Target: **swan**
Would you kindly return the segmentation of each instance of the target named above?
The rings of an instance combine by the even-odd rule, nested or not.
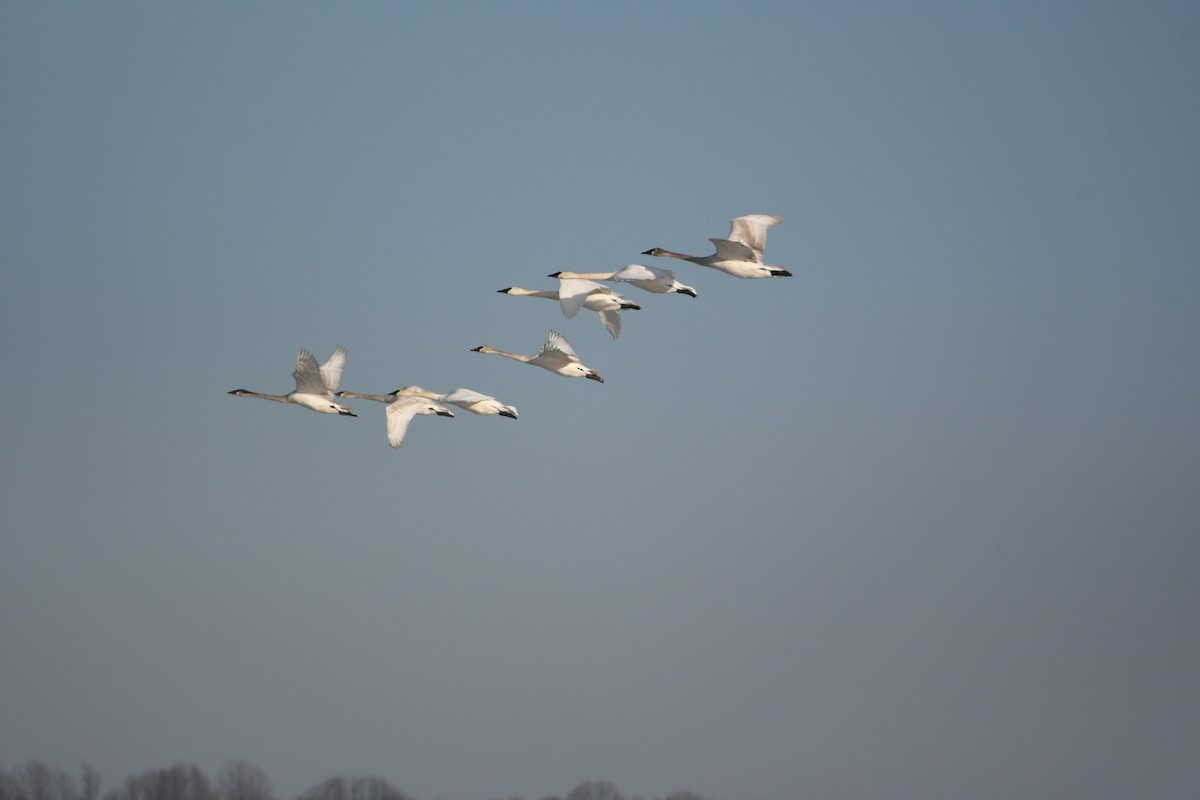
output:
[[[563,279],[580,279],[596,281],[611,281],[626,282],[646,291],[657,293],[677,293],[687,295],[694,298],[698,296],[694,288],[680,283],[672,270],[635,264],[630,264],[618,271],[601,273],[578,273],[567,271],[556,272],[547,277]]]
[[[583,377],[603,383],[603,379],[598,373],[582,364],[569,342],[565,337],[551,329],[541,351],[532,355],[518,355],[495,349],[486,345],[471,349],[474,352],[497,355],[538,366],[566,377],[578,378]]]
[[[517,296],[527,296],[558,300],[564,315],[569,319],[574,317],[581,307],[596,311],[605,327],[614,339],[619,338],[621,330],[620,310],[641,310],[639,305],[614,292],[611,288],[589,280],[560,280],[560,287],[558,291],[537,291],[514,287],[508,287],[497,292]]]
[[[767,230],[782,221],[777,215],[754,214],[734,218],[731,223],[731,230],[728,239],[709,239],[716,246],[716,253],[709,256],[691,256],[655,247],[642,253],[644,255],[673,257],[716,269],[739,278],[789,277],[793,274],[784,268],[766,264],[762,260],[762,254],[765,246]]]
[[[417,385],[395,390],[391,395],[400,395],[421,397],[438,402],[451,404],[478,415],[498,415],[518,419],[517,407],[500,403],[496,398],[476,392],[472,390],[460,387],[447,394],[441,394],[423,389]]]
[[[403,395],[399,395],[400,389],[387,395],[362,394],[345,391],[337,392],[335,396],[371,400],[386,404],[386,427],[389,445],[393,448],[398,448],[402,445],[410,422],[417,415],[437,415],[451,417],[455,416],[450,410],[424,397]]]
[[[324,364],[319,366],[314,356],[305,349],[300,349],[293,375],[297,389],[286,395],[265,394],[242,389],[236,389],[227,393],[240,397],[255,397],[283,403],[296,404],[320,413],[358,416],[351,408],[334,402],[333,398],[347,359],[347,352],[339,345]]]

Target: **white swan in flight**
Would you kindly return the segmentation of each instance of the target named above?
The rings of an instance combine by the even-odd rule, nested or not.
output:
[[[255,397],[283,403],[296,404],[320,413],[357,416],[352,409],[333,400],[347,357],[347,352],[339,345],[325,363],[319,366],[314,356],[305,349],[300,349],[293,375],[297,389],[286,395],[265,394],[237,388],[227,393],[240,397]]]
[[[514,296],[527,296],[558,300],[564,315],[569,319],[574,317],[582,307],[598,313],[603,324],[613,338],[619,338],[621,330],[620,310],[640,310],[641,306],[618,294],[608,287],[590,280],[579,280],[569,279],[560,281],[559,291],[535,291],[512,286],[497,291]]]
[[[672,257],[719,270],[740,278],[791,277],[792,273],[784,268],[764,263],[762,259],[768,229],[782,221],[780,217],[775,215],[756,214],[733,218],[728,239],[709,239],[716,246],[716,253],[709,256],[693,256],[674,252],[660,248],[654,248],[644,251],[643,255]]]
[[[478,415],[498,415],[518,419],[517,407],[503,404],[495,398],[466,388],[458,388],[447,394],[442,394],[426,390],[418,386],[409,386],[395,391],[391,394],[421,397],[441,403],[451,404]]]
[[[472,352],[497,355],[538,366],[566,377],[578,378],[583,377],[603,383],[603,378],[595,371],[583,365],[567,339],[552,329],[541,350],[533,355],[521,355],[505,352],[485,345],[472,349]]]
[[[454,415],[450,410],[426,398],[417,396],[400,395],[395,392],[388,395],[361,394],[343,391],[336,393],[338,397],[366,399],[387,404],[385,411],[387,436],[389,444],[392,448],[399,448],[403,443],[411,420],[417,415],[435,415],[453,417]]]
[[[694,288],[680,283],[672,270],[635,264],[630,264],[617,271],[600,273],[579,273],[568,271],[560,271],[547,276],[562,279],[580,279],[596,281],[615,281],[629,283],[643,290],[655,293],[677,293],[687,295],[694,298],[698,296]]]

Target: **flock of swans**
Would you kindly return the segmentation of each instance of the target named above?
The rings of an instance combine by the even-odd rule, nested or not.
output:
[[[418,415],[455,416],[446,405],[452,405],[478,415],[495,415],[518,419],[517,409],[490,396],[460,387],[445,395],[411,385],[385,395],[359,394],[338,389],[347,358],[347,351],[339,345],[320,366],[311,352],[301,348],[293,374],[296,390],[283,396],[236,389],[227,393],[240,397],[255,397],[303,407],[319,413],[358,416],[351,408],[337,401],[342,398],[366,399],[385,404],[386,433],[391,448],[401,447],[412,419]],[[597,312],[604,327],[615,340],[621,335],[621,310],[638,310],[642,307],[600,282],[627,283],[648,292],[682,294],[696,298],[696,290],[679,282],[672,270],[631,264],[617,271],[597,273],[556,272],[548,276],[559,280],[558,291],[535,291],[512,286],[498,291],[505,294],[557,300],[565,317],[573,319],[581,308]],[[763,262],[767,230],[782,220],[776,215],[756,214],[733,218],[728,239],[710,238],[717,252],[708,256],[693,256],[658,248],[643,251],[643,255],[675,258],[718,270],[739,278],[791,277],[791,271]],[[529,355],[511,353],[485,345],[473,348],[472,352],[496,355],[537,366],[565,377],[584,378],[603,383],[603,379],[595,370],[583,365],[568,339],[552,329],[539,352]]]

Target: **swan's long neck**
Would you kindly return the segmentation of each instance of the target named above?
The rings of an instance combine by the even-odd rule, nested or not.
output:
[[[511,287],[506,290],[501,290],[505,293],[516,296],[522,296],[537,297],[555,300],[559,300],[559,293],[550,291],[541,290],[537,291],[516,287]]]
[[[534,356],[515,354],[500,350],[487,346],[481,346],[474,351],[486,354],[492,354],[528,363]]]
[[[419,397],[437,402],[442,402],[447,395],[434,392],[417,387],[406,387],[395,391],[395,396],[406,396]]]
[[[289,403],[293,402],[289,395],[280,395],[260,393],[242,389],[229,391],[229,394],[241,397],[254,397],[282,403]]]
[[[560,280],[569,279],[577,279],[599,281],[605,281],[614,279],[615,272],[595,273],[579,273],[565,271],[555,274]]]
[[[362,394],[346,391],[336,392],[337,397],[360,399],[365,399],[383,403],[387,403],[391,402],[392,398],[386,395],[368,394]]]
[[[695,263],[707,266],[712,257],[688,255],[658,248],[653,255],[660,256],[670,257]]]

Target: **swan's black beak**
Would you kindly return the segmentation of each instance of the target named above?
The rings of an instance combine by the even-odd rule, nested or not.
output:
[[[641,306],[634,303],[621,303],[621,310],[641,310]]]
[[[600,375],[594,371],[590,371],[584,376],[588,379],[594,380],[603,383],[604,379]]]
[[[496,291],[499,293],[509,293],[512,287],[507,287]]]
[[[547,277],[556,278],[560,277],[561,271],[554,273],[548,275]]]
[[[483,346],[479,346],[479,347],[473,348],[472,347],[471,352],[481,352]]]
[[[640,254],[647,255],[654,255],[654,250],[652,249],[650,250],[644,251]]]
[[[792,273],[785,269],[778,269],[776,270],[771,270],[771,277],[791,277]]]

